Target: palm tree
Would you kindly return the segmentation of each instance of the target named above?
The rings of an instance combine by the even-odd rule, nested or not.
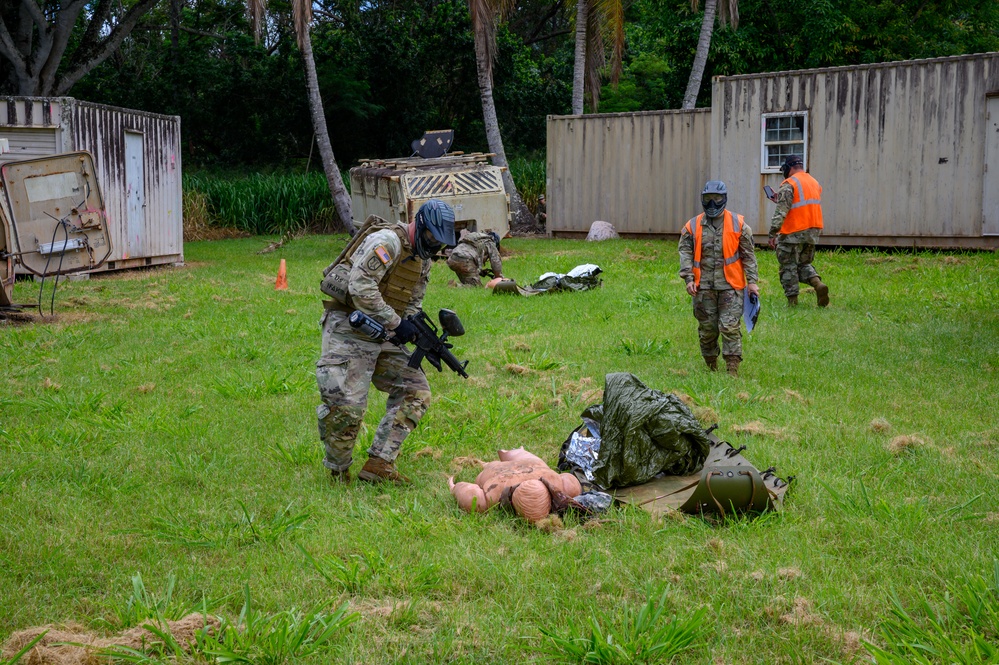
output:
[[[711,42],[716,12],[719,0],[705,0],[705,9],[701,27],[699,39],[687,87],[682,104],[682,109],[690,109],[694,108],[701,84],[707,60]],[[720,0],[719,22],[724,26],[730,24],[734,29],[738,27],[738,0]],[[699,0],[691,0],[691,9],[696,12],[699,6]]]
[[[313,126],[324,170],[336,211],[343,229],[350,234],[354,233],[351,202],[350,196],[346,189],[332,149],[320,92],[311,42],[310,29],[312,18],[311,0],[292,0],[293,19],[296,36],[305,68],[308,96]],[[266,0],[249,0],[248,5],[251,20],[255,34],[258,39],[266,8]]]
[[[493,164],[502,167],[502,176],[505,190],[509,196],[515,224],[523,225],[534,225],[535,219],[520,196],[509,170],[496,113],[493,95],[492,64],[496,54],[496,29],[498,21],[514,6],[514,0],[468,0],[473,32],[478,79],[487,141],[490,151],[494,153]]]
[[[572,99],[572,114],[582,115],[585,94],[589,92],[591,111],[596,112],[599,105],[600,73],[606,63],[605,52],[608,44],[611,50],[611,82],[616,85],[621,75],[624,43],[624,13],[623,0],[577,0],[576,13],[574,69]]]

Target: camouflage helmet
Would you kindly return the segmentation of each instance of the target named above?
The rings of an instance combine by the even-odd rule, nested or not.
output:
[[[421,206],[415,216],[414,248],[418,256],[423,259],[429,259],[443,246],[452,246],[456,244],[454,228],[455,214],[452,208],[446,203],[438,199],[430,199]]]
[[[724,182],[717,180],[711,180],[707,182],[702,190],[701,197],[702,206],[707,217],[712,218],[720,216],[725,210],[727,203],[727,189]]]

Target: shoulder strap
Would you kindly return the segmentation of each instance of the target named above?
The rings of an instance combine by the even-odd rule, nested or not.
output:
[[[361,227],[349,241],[342,251],[335,260],[324,269],[323,273],[324,277],[337,265],[350,255],[369,236],[376,231],[394,228],[395,224],[375,215],[369,215]],[[405,239],[404,246],[408,245],[408,239]]]

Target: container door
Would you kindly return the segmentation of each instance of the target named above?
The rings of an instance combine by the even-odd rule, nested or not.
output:
[[[13,256],[12,258],[13,247],[8,244],[9,230],[9,222],[2,206],[0,206],[0,310],[13,304],[11,299],[14,280]]]
[[[127,240],[123,258],[146,256],[143,251],[145,231],[145,221],[144,217],[145,203],[143,134],[139,132],[125,131],[125,165],[127,208]]]
[[[983,179],[983,235],[999,235],[999,96],[989,96],[987,100],[985,154],[985,161]]]
[[[104,203],[96,178],[93,160],[89,153],[79,152],[38,159],[5,163],[0,169],[3,186],[3,198],[0,202],[0,244],[6,245],[7,256],[33,274],[41,276],[87,271],[100,267],[112,252]],[[6,263],[0,275],[6,274]]]

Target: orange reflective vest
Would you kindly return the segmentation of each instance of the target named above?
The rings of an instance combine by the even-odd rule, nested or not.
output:
[[[821,198],[822,186],[809,174],[803,171],[787,178],[782,182],[791,184],[794,193],[792,206],[783,223],[780,232],[785,235],[812,228],[823,229],[823,222],[821,204]]]
[[[726,210],[724,214],[722,237],[722,245],[724,265],[724,274],[727,282],[736,290],[743,290],[746,286],[745,277],[739,251],[740,238],[744,223],[744,217]],[[696,217],[688,221],[685,228],[694,238],[693,274],[695,284],[699,287],[701,276],[700,262],[702,251],[702,237],[704,212]]]

